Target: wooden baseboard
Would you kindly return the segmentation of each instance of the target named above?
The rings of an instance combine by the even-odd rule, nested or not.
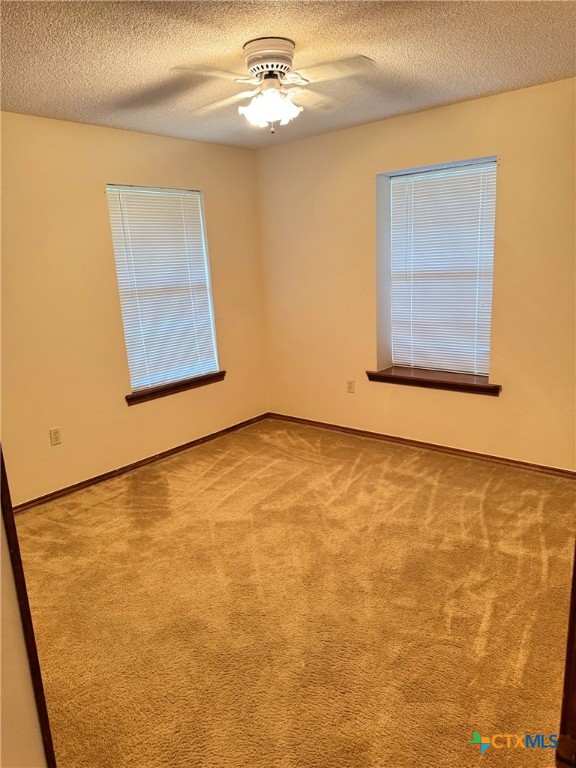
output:
[[[359,436],[386,441],[408,446],[426,449],[457,456],[479,459],[509,466],[572,479],[576,479],[576,471],[569,470],[521,461],[457,448],[380,433],[292,416],[270,412],[266,416],[270,418],[322,428]]]
[[[266,412],[255,417],[140,460],[22,503],[13,508],[16,514],[30,508],[115,477],[137,468],[154,462],[239,429],[268,418],[306,425],[379,440],[435,451],[452,455],[474,458],[547,474],[575,479],[576,471],[562,469],[505,458],[396,436],[349,427],[271,412]]]
[[[264,413],[257,416],[218,431],[166,450],[156,454],[76,483],[66,487],[19,504],[14,507],[14,513],[17,514],[30,508],[67,495],[74,492],[118,476],[135,469],[157,461],[198,445],[242,428],[267,418],[268,414]]]

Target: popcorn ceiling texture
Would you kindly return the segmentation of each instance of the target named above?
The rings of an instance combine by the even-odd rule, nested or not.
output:
[[[2,109],[9,111],[246,147],[265,146],[401,114],[574,76],[576,72],[576,2],[49,2],[21,2],[5,0],[2,4]],[[271,136],[267,130],[250,127],[233,106],[199,117],[193,110],[245,88],[236,84],[173,69],[184,66],[229,69],[245,74],[242,45],[251,38],[270,35],[291,37],[296,43],[295,69],[321,62],[362,54],[375,60],[375,69],[362,77],[319,83],[314,88],[342,103],[336,110],[318,113],[307,109],[296,121]]]
[[[478,750],[467,744],[473,733],[557,733],[565,649],[576,498],[573,481],[485,462],[274,420],[267,420],[16,516],[59,768],[469,768],[480,766]],[[529,755],[503,749],[489,765],[551,767],[551,750],[535,750]]]

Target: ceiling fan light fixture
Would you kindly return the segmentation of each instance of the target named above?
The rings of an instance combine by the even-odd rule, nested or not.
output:
[[[203,115],[250,98],[250,103],[239,107],[239,113],[245,117],[250,124],[256,127],[270,127],[270,132],[274,134],[276,122],[285,127],[304,110],[292,101],[293,97],[304,98],[307,109],[325,111],[341,106],[337,100],[307,87],[312,83],[355,76],[365,72],[374,62],[365,56],[359,55],[311,66],[300,72],[293,71],[292,67],[295,49],[294,40],[282,37],[263,37],[250,40],[243,46],[245,61],[250,77],[239,77],[237,72],[221,70],[192,68],[191,71],[204,76],[212,76],[233,81],[237,84],[257,86],[254,90],[240,92],[193,110],[198,115]]]
[[[285,125],[299,115],[303,110],[303,108],[294,104],[288,94],[284,93],[276,88],[269,88],[256,95],[247,106],[241,106],[238,108],[240,114],[245,116],[249,123],[258,127],[266,127],[275,123],[280,123],[280,125]]]

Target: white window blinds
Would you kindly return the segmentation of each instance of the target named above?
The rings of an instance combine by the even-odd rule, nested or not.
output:
[[[107,194],[132,391],[154,387],[217,371],[218,367],[208,264],[200,193],[195,191],[107,185]]]
[[[391,279],[392,353],[394,365],[486,375],[489,369],[494,239],[496,160],[470,165],[414,172],[391,177]]]

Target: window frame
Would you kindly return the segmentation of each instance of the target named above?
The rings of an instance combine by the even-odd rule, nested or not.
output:
[[[366,371],[367,376],[370,381],[437,389],[441,389],[494,396],[498,396],[503,388],[499,385],[491,383],[488,375],[453,372],[443,370],[394,365],[392,351],[391,251],[391,178],[427,172],[477,165],[494,162],[499,166],[499,159],[494,155],[381,173],[376,176],[376,229],[377,263],[376,273],[377,291],[377,369]]]
[[[129,406],[179,392],[213,383],[224,379],[227,372],[219,367],[215,317],[210,262],[208,247],[203,196],[201,190],[143,185],[117,184],[109,183],[104,187],[108,205],[108,219],[112,243],[112,249],[115,267],[116,286],[122,317],[124,346],[128,368],[131,390],[124,398]],[[151,384],[134,388],[132,374],[130,367],[128,344],[118,268],[118,259],[109,193],[133,190],[161,193],[165,191],[177,197],[177,193],[196,196],[198,204],[200,233],[204,260],[205,282],[208,304],[208,315],[210,322],[214,357],[218,366],[216,370],[156,384]]]

